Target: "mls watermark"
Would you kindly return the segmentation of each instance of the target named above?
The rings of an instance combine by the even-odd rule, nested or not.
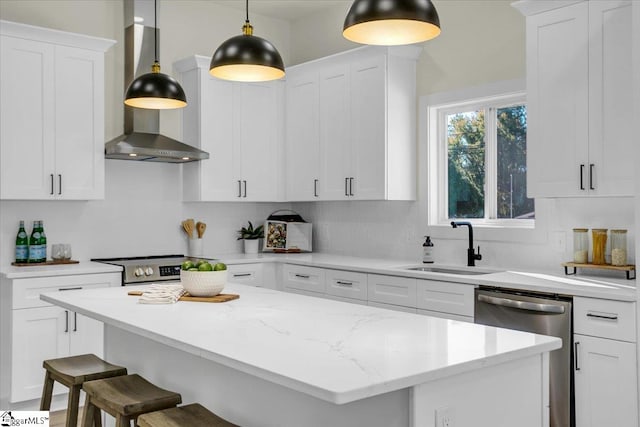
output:
[[[27,426],[32,426],[49,427],[49,411],[26,411],[0,410],[0,427]]]

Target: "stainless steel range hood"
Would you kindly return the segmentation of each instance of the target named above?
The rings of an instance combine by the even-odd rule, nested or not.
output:
[[[112,159],[176,163],[182,163],[200,160],[209,159],[209,153],[163,135],[159,134],[159,126],[160,110],[154,110],[134,108],[124,105],[124,134],[106,143],[105,148],[105,158]],[[149,72],[154,59],[154,31],[153,18],[146,9],[148,1],[132,0],[125,0],[124,4],[125,14],[125,22],[128,26],[125,30],[125,72],[124,77],[125,91],[134,78]],[[144,19],[143,23],[134,23],[134,17],[140,17]]]

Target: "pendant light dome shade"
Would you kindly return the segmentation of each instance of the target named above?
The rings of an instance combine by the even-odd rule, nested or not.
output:
[[[185,107],[187,105],[185,92],[177,81],[170,76],[160,72],[160,65],[155,61],[151,73],[144,74],[135,79],[127,89],[124,103],[129,106],[138,108],[157,109],[172,109]]]
[[[227,80],[247,82],[253,82],[274,80],[282,78],[285,74],[284,63],[277,49],[268,40],[253,35],[253,28],[249,21],[248,0],[246,0],[246,17],[242,35],[232,37],[221,44],[213,54],[209,71],[212,76]]]
[[[436,37],[441,33],[439,18],[433,3],[429,0],[355,0],[345,19],[343,30],[343,36],[347,39],[358,43],[376,45],[399,45],[416,43],[426,41]]]
[[[210,66],[210,75],[227,80],[250,82],[274,80],[281,78],[285,75],[283,60],[274,46],[267,40],[256,36],[243,34],[229,39],[222,43],[215,52],[212,58]]]

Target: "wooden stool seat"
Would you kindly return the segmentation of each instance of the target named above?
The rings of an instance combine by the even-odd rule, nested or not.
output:
[[[116,418],[116,427],[130,426],[130,420],[137,420],[138,416],[145,413],[174,407],[181,403],[182,399],[180,394],[159,388],[138,375],[134,374],[86,382],[82,386],[87,396],[83,421],[83,427],[92,427],[98,418],[95,413],[103,410]]]
[[[195,403],[187,405],[144,414],[139,417],[137,422],[139,427],[190,427],[195,426],[218,427],[238,427],[238,426],[223,419],[211,412],[200,404]]]
[[[42,363],[45,370],[45,377],[43,391],[40,406],[40,410],[50,410],[54,381],[55,381],[69,388],[69,394],[66,421],[66,427],[77,427],[77,422],[80,391],[84,382],[89,381],[119,376],[127,374],[127,368],[111,364],[103,360],[92,354],[86,354],[75,356],[46,360]]]

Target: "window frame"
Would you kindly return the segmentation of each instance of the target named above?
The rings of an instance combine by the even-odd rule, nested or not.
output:
[[[448,188],[447,115],[474,110],[485,109],[485,182],[484,186],[485,196],[485,218],[464,218],[464,220],[479,226],[513,228],[535,228],[535,219],[523,219],[497,218],[497,118],[496,113],[497,109],[517,105],[527,105],[526,98],[526,90],[513,90],[491,94],[477,94],[473,96],[458,94],[443,102],[435,102],[427,106],[427,120],[428,130],[427,134],[428,194],[428,199],[437,203],[429,203],[428,210],[428,224],[448,226],[452,220],[448,215]]]

